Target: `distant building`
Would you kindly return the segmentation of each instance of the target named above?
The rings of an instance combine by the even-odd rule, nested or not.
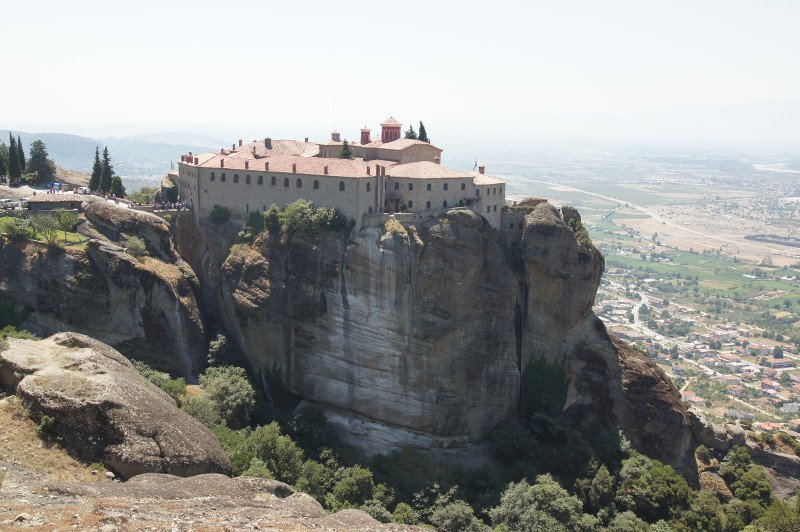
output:
[[[756,418],[753,414],[734,409],[727,409],[724,415],[726,418],[735,420],[752,421]]]
[[[726,387],[726,391],[731,395],[737,397],[743,397],[745,394],[745,390],[741,385],[731,384]]]
[[[800,403],[796,402],[789,402],[791,403],[786,403],[780,408],[785,412],[795,414],[799,412],[800,412]]]
[[[32,211],[47,211],[63,209],[68,210],[80,210],[82,205],[83,199],[80,195],[72,194],[37,194],[28,198],[27,208]]]

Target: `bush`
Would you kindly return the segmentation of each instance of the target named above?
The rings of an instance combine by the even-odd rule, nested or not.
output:
[[[289,432],[294,441],[304,449],[308,450],[313,456],[318,457],[323,449],[338,448],[339,440],[336,430],[328,421],[322,409],[314,405],[304,405],[296,411],[289,425]]]
[[[235,453],[241,455],[237,461],[241,462],[245,457],[248,465],[254,457],[262,461],[267,469],[274,474],[275,479],[291,484],[295,484],[301,476],[304,457],[302,450],[287,436],[282,434],[277,423],[273,423],[256,428],[248,435]]]
[[[465,501],[454,501],[454,502],[436,510],[432,514],[430,520],[431,524],[435,527],[438,532],[482,532],[487,530],[487,527],[476,517],[472,508]]]
[[[41,438],[45,439],[49,439],[55,436],[55,422],[54,418],[48,415],[42,415],[39,423],[37,427],[37,433]]]
[[[632,511],[638,516],[649,522],[672,519],[688,509],[691,495],[691,490],[685,480],[671,467],[634,452],[631,457],[623,461],[623,466],[620,472],[619,487],[616,494],[616,502],[618,509]]]
[[[392,515],[379,500],[368,500],[360,509],[365,512],[378,521],[382,523],[388,523],[392,522]]]
[[[144,205],[152,205],[155,201],[155,197],[159,189],[156,187],[151,187],[145,186],[135,192],[128,194],[128,198],[132,201]]]
[[[207,366],[222,366],[227,365],[240,366],[244,366],[245,361],[243,356],[235,343],[231,341],[228,337],[221,333],[218,334],[210,341],[208,350],[207,361]]]
[[[389,218],[385,223],[383,228],[384,232],[406,236],[407,232],[406,228],[398,221],[394,218]]]
[[[199,379],[208,396],[217,406],[221,418],[226,425],[235,429],[247,426],[255,403],[255,392],[247,377],[244,369],[236,366],[209,367]]]
[[[218,407],[216,403],[205,397],[191,397],[183,402],[181,409],[199,421],[208,428],[213,428],[222,424],[222,418],[220,415]]]
[[[399,524],[416,525],[419,521],[419,517],[416,511],[409,505],[401,501],[396,507],[392,515],[392,521]]]
[[[242,476],[246,476],[262,478],[267,479],[274,479],[274,476],[263,461],[255,457],[253,457],[250,462],[249,468],[242,473]]]
[[[31,217],[31,224],[36,234],[48,243],[54,243],[57,239],[59,227],[57,220],[53,214],[47,213],[41,213],[35,214]]]
[[[22,218],[14,218],[14,220],[6,226],[6,232],[9,238],[13,241],[22,241],[31,238],[33,230],[29,221]]]
[[[511,530],[581,530],[585,521],[582,502],[564,489],[549,475],[540,475],[533,485],[524,480],[517,483],[510,483],[502,495],[500,504],[488,512],[494,525],[504,524]]]
[[[710,453],[708,448],[703,445],[701,445],[696,448],[695,453],[696,457],[700,460],[705,464],[710,463],[711,457]]]
[[[135,368],[142,376],[172,397],[172,398],[179,406],[181,398],[186,392],[186,382],[184,378],[171,379],[168,373],[156,371],[142,361],[131,361]]]
[[[28,331],[24,330],[19,330],[11,325],[7,325],[0,330],[0,338],[5,339],[11,338],[20,339],[33,340],[37,340],[40,338],[38,336]]]
[[[216,225],[220,225],[225,223],[229,221],[230,217],[230,213],[229,209],[222,207],[216,204],[211,209],[209,217],[212,223]]]
[[[373,499],[373,494],[375,490],[375,485],[372,472],[368,469],[363,468],[359,464],[349,468],[345,469],[341,479],[334,486],[331,492],[326,499],[330,508],[334,510],[359,507],[363,505],[369,500]]]
[[[143,240],[136,236],[130,236],[126,241],[125,247],[127,252],[131,255],[138,258],[148,255],[146,246]]]

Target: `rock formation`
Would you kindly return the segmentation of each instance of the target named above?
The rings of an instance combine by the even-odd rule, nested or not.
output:
[[[192,271],[175,253],[165,221],[150,214],[125,210],[95,202],[86,208],[88,222],[81,225],[81,230],[93,236],[84,249],[73,247],[65,249],[36,242],[13,242],[0,234],[0,295],[15,304],[26,318],[21,326],[40,335],[69,330],[87,334],[162,369],[189,376],[195,375],[202,370],[205,359],[204,327],[195,295],[198,289],[197,280]],[[166,260],[149,257],[139,260],[126,253],[123,247],[127,235],[142,235],[152,255]]]
[[[224,246],[186,216],[178,221],[178,250],[191,249],[189,261],[201,277],[212,279],[217,290],[206,297],[220,307],[220,322],[242,348],[252,367],[267,382],[269,373],[279,372],[292,392],[329,409],[332,420],[345,427],[368,450],[385,450],[387,445],[426,448],[465,447],[486,437],[499,421],[517,411],[521,371],[529,361],[540,356],[560,363],[570,378],[568,413],[586,423],[621,427],[637,448],[676,466],[687,462],[693,442],[689,418],[676,389],[654,363],[610,336],[591,310],[603,267],[603,257],[589,242],[580,242],[559,211],[544,202],[535,204],[523,219],[523,230],[500,235],[480,217],[467,210],[453,209],[426,222],[405,225],[405,232],[384,232],[378,227],[364,228],[348,242],[339,233],[323,232],[262,235],[251,245]],[[576,211],[566,214],[579,221]]]
[[[229,474],[232,466],[214,435],[200,423],[177,408],[173,400],[165,393],[140,376],[131,363],[118,352],[97,340],[76,333],[61,333],[44,340],[9,340],[8,347],[0,352],[0,384],[4,390],[19,397],[38,422],[48,415],[51,421],[43,425],[47,433],[57,438],[60,444],[77,457],[89,463],[98,461],[125,478],[148,472],[168,473],[183,476],[214,472]]]

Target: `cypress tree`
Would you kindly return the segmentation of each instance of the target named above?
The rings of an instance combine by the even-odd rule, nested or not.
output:
[[[414,131],[413,126],[410,125],[408,130],[406,131],[405,132],[404,138],[407,139],[417,139],[418,137],[416,132]]]
[[[339,155],[339,157],[344,159],[348,159],[352,158],[352,152],[350,148],[347,140],[346,139],[343,143],[342,149]]]
[[[419,127],[418,139],[425,142],[430,143],[430,141],[427,135],[426,130],[424,125],[420,120]]]
[[[17,152],[16,141],[10,133],[10,142],[8,162],[8,175],[10,180],[18,180],[21,176],[21,169],[19,165],[19,160]]]
[[[17,140],[17,153],[19,162],[19,166],[22,172],[26,168],[26,164],[24,152],[19,134]]]
[[[101,174],[99,186],[100,192],[107,193],[111,188],[113,174],[114,176],[113,168],[110,163],[110,159],[107,145],[103,152],[103,157],[101,167]]]
[[[112,179],[110,190],[113,195],[117,197],[121,198],[125,197],[126,193],[124,186],[121,181],[121,177],[115,174]]]
[[[39,183],[52,179],[55,175],[55,163],[49,158],[45,143],[40,140],[36,140],[31,145],[26,171],[27,173],[36,175],[35,181]]]
[[[0,141],[0,176],[4,176],[7,175],[7,169],[8,147],[4,142]]]
[[[99,146],[96,146],[95,159],[88,187],[90,191],[95,191],[99,190],[100,183],[101,177],[102,167],[100,159]]]

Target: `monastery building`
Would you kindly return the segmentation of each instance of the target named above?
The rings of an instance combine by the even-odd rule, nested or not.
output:
[[[368,214],[402,212],[432,214],[454,207],[464,206],[485,217],[495,228],[499,227],[505,199],[505,181],[485,175],[483,165],[475,172],[458,171],[440,164],[442,150],[428,142],[401,138],[402,125],[390,117],[381,126],[381,138],[372,140],[370,128],[360,130],[360,143],[348,143],[353,156],[350,160],[339,158],[344,143],[337,132],[332,133],[330,141],[322,143],[304,141],[264,139],[247,144],[239,143],[212,153],[182,155],[176,178],[181,200],[191,202],[196,218],[207,217],[215,204],[229,209],[233,218],[244,221],[252,210],[264,211],[274,203],[281,208],[299,199],[305,199],[320,207],[335,208],[346,217],[362,224]]]

